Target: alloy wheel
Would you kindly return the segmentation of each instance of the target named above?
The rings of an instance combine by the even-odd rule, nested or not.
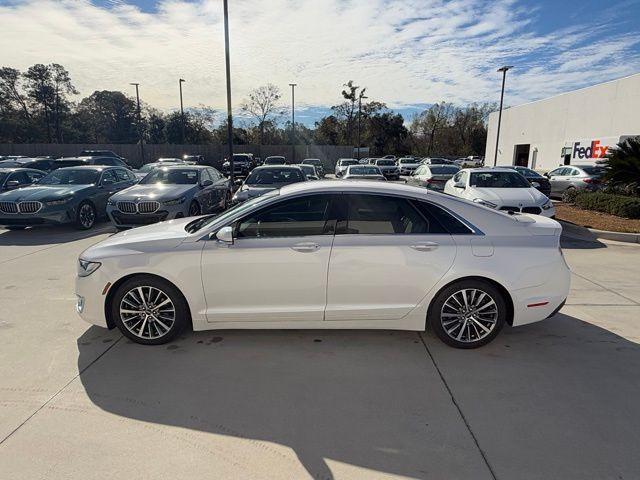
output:
[[[93,207],[90,204],[86,203],[80,207],[79,216],[80,223],[82,227],[87,229],[92,227],[95,221],[95,212]]]
[[[483,339],[492,333],[497,324],[499,312],[497,304],[490,294],[480,289],[474,288],[460,289],[448,297],[441,308],[440,319],[443,329],[449,337],[459,342],[468,343],[476,342]]]
[[[176,320],[176,309],[171,299],[165,292],[158,288],[150,286],[138,286],[128,291],[121,300],[119,310],[122,323],[128,331],[137,337],[146,340],[157,339],[163,337],[170,331]]]

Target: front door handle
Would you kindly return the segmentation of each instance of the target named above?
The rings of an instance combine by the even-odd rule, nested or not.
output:
[[[313,252],[319,249],[320,245],[316,243],[310,242],[302,242],[304,243],[299,243],[292,246],[291,249],[292,249],[299,252]]]
[[[426,242],[422,243],[416,244],[410,246],[410,248],[414,249],[414,250],[426,252],[428,251],[432,251],[438,248],[438,244],[434,242]]]

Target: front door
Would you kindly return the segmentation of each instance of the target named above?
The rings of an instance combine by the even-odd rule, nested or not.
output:
[[[332,213],[333,194],[316,194],[290,198],[270,205],[249,214],[234,223],[234,242],[230,246],[214,239],[207,242],[202,255],[202,278],[207,304],[206,314],[209,322],[240,322],[323,321],[326,302],[327,273],[335,226]]]
[[[451,236],[438,221],[429,214],[427,203],[402,198],[373,194],[345,194],[346,206],[338,222],[330,260],[325,321],[370,320],[390,320],[402,318],[415,308],[426,294],[442,277],[452,265],[457,248]]]

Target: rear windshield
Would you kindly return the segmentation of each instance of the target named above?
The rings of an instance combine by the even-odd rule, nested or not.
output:
[[[580,167],[583,171],[590,175],[594,175],[601,176],[605,174],[606,173],[606,169],[602,167],[590,166],[583,166],[585,167]]]
[[[197,170],[191,169],[169,169],[161,167],[153,171],[142,180],[139,184],[153,184],[157,183],[166,184],[194,184],[198,183],[199,173]]]
[[[355,165],[359,163],[357,160],[353,159],[349,160],[339,160],[339,164],[340,166],[344,166]]]
[[[436,175],[449,174],[453,175],[459,171],[459,168],[452,166],[443,165],[441,166],[432,166],[428,169],[432,172],[431,173]]]
[[[286,162],[285,158],[283,157],[268,157],[265,161],[264,163],[267,164],[278,165],[285,164]]]
[[[379,175],[381,174],[380,170],[376,167],[372,166],[366,166],[353,166],[349,168],[348,173],[351,175]]]
[[[303,164],[316,165],[320,165],[321,163],[322,162],[318,159],[307,159],[302,162]]]
[[[262,185],[287,184],[299,182],[305,180],[302,171],[296,168],[272,168],[270,169],[254,169],[246,179],[245,183],[249,185]]]
[[[417,161],[412,158],[404,158],[399,160],[399,163],[404,164],[410,164],[417,163],[415,162]]]
[[[382,159],[376,161],[376,164],[382,166],[393,166],[395,165],[395,161],[390,159]]]
[[[509,171],[497,172],[485,172],[471,173],[470,180],[470,186],[482,188],[530,188],[531,186],[527,180],[521,175],[516,172],[507,172]]]

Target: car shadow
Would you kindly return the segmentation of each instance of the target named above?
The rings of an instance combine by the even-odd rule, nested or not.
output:
[[[606,244],[596,239],[581,239],[562,235],[560,243],[563,249],[578,249],[582,250],[587,249],[596,249],[607,248]]]
[[[24,230],[10,230],[0,229],[0,246],[35,246],[65,243],[91,237],[97,235],[108,233],[114,233],[117,231],[111,223],[105,221],[97,223],[91,230],[78,230],[71,225],[51,226],[38,226],[30,227]]]
[[[616,429],[629,429],[629,421],[638,425],[638,410],[616,410],[624,399],[637,398],[640,375],[640,346],[610,332],[565,314],[538,324],[504,331],[491,345],[472,351],[450,349],[431,336],[410,332],[370,331],[217,331],[188,333],[172,344],[156,347],[139,346],[123,338],[86,372],[81,370],[96,358],[90,343],[103,331],[93,326],[78,339],[80,380],[90,400],[101,409],[126,418],[251,440],[265,454],[282,455],[273,443],[291,448],[312,478],[334,479],[326,458],[380,472],[416,478],[482,478],[481,472],[461,474],[455,471],[475,447],[460,444],[454,433],[462,424],[459,417],[444,414],[454,407],[445,390],[429,355],[434,358],[455,395],[460,388],[462,409],[467,408],[465,395],[478,391],[476,403],[470,408],[472,429],[476,412],[491,412],[484,421],[494,422],[506,412],[509,422],[503,442],[521,446],[524,450],[507,449],[515,458],[538,448],[539,436],[532,438],[511,427],[537,425],[528,408],[540,411],[552,445],[567,437],[566,422],[597,423],[598,438],[575,439],[575,445],[601,459],[593,446],[603,437],[611,442],[606,451],[629,439],[616,437]],[[554,412],[552,407],[582,394],[580,409],[568,404]],[[450,474],[433,475],[436,465],[449,465]],[[639,459],[625,458],[621,448],[621,471]],[[539,404],[534,406],[522,396],[532,391]],[[491,394],[496,382],[511,395],[503,397],[499,388]],[[513,472],[502,478],[525,478]],[[454,368],[459,360],[465,368]]]

